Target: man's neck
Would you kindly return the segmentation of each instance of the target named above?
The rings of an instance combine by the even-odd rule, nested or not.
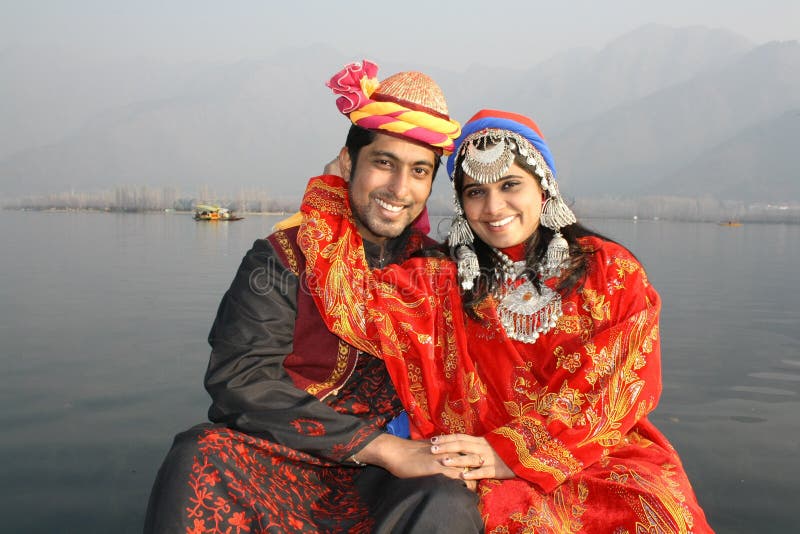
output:
[[[391,263],[395,262],[400,254],[401,254],[411,232],[410,227],[405,229],[403,233],[395,238],[389,238],[383,239],[378,242],[370,241],[369,239],[362,236],[366,258],[368,263],[371,268],[382,268]]]

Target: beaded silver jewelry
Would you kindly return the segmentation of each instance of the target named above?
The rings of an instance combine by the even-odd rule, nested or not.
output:
[[[494,183],[502,178],[514,162],[516,150],[533,170],[547,196],[540,215],[540,224],[556,233],[548,244],[543,264],[540,270],[545,278],[558,275],[569,258],[569,246],[559,229],[576,222],[576,217],[560,194],[556,180],[540,152],[522,135],[507,130],[491,128],[470,134],[462,143],[458,153],[461,169],[480,184]],[[449,241],[452,252],[458,264],[459,279],[464,290],[471,290],[479,273],[477,257],[472,247],[474,236],[464,216],[461,204],[454,190],[454,208],[455,214],[449,235]]]
[[[453,255],[456,260],[459,279],[462,289],[466,291],[471,290],[474,286],[475,281],[480,274],[478,258],[472,247],[474,240],[474,235],[469,225],[464,216],[463,211],[454,190],[453,199],[455,215],[450,228],[448,236],[448,241]]]
[[[526,262],[514,262],[505,254],[497,249],[493,249],[500,262],[495,274],[499,281],[495,296],[499,302],[497,311],[502,327],[510,339],[530,344],[535,343],[539,336],[551,330],[563,314],[561,296],[544,284],[539,291],[524,272]],[[521,284],[514,284],[519,278],[524,278]]]

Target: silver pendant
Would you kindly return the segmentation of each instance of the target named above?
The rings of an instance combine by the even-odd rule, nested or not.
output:
[[[526,343],[535,343],[539,336],[547,332],[553,328],[562,314],[561,301],[560,295],[548,287],[543,285],[540,293],[532,283],[526,279],[523,283],[503,295],[498,306],[498,316],[507,335],[510,339]]]

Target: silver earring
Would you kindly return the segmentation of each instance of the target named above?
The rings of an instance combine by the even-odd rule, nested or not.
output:
[[[549,243],[545,254],[544,263],[542,267],[543,277],[548,278],[560,275],[563,264],[569,260],[569,244],[560,232],[560,229],[576,222],[576,218],[574,214],[564,201],[559,192],[555,181],[543,178],[543,185],[550,194],[543,205],[539,223],[555,232]]]
[[[465,217],[456,193],[455,188],[453,198],[455,216],[452,222],[448,236],[448,241],[453,256],[457,263],[458,274],[461,287],[466,291],[472,289],[477,278],[480,272],[478,260],[477,256],[472,248],[474,240],[474,235]]]

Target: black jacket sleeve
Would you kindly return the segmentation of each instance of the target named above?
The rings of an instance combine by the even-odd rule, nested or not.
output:
[[[284,358],[291,353],[297,306],[296,298],[299,281],[292,271],[285,267],[269,241],[259,239],[245,256],[229,289],[222,300],[208,339],[212,349],[204,384],[212,399],[208,417],[214,422],[222,422],[233,428],[318,457],[335,461],[343,461],[380,433],[355,416],[340,413],[315,397],[296,387],[283,366]],[[323,435],[303,433],[302,426],[291,423],[310,419],[326,428]]]

